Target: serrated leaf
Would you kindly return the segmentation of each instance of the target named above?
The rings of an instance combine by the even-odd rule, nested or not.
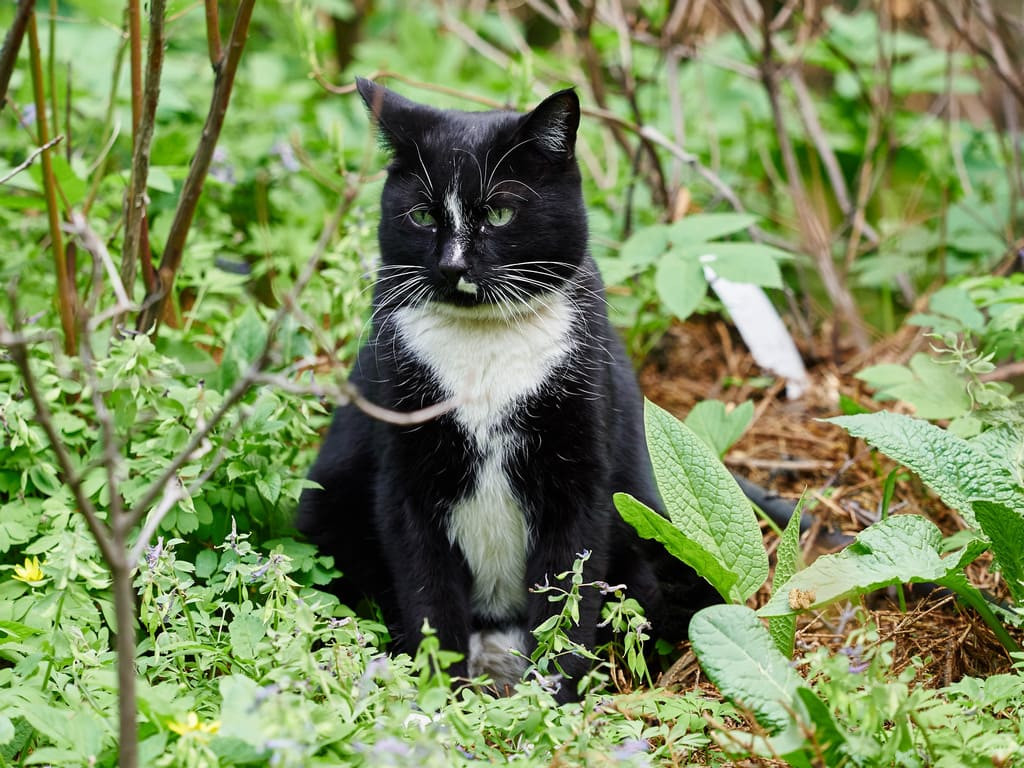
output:
[[[768,563],[759,528],[752,506],[711,448],[689,428],[666,411],[648,401],[645,405],[645,422],[648,446],[657,483],[669,519],[676,528],[706,551],[714,555],[721,566],[738,577],[728,598],[741,603],[755,592],[767,578]]]
[[[670,250],[658,263],[655,274],[655,286],[661,301],[669,311],[681,320],[693,313],[707,293],[708,284],[698,260],[683,256],[676,252]]]
[[[690,620],[689,635],[693,650],[707,676],[727,698],[752,711],[760,724],[774,734],[791,729],[796,725],[797,719],[807,720],[804,706],[796,693],[806,683],[778,650],[761,622],[748,607],[735,605],[716,605],[701,610]]]
[[[669,237],[673,244],[680,245],[692,243],[703,243],[745,230],[757,223],[757,217],[748,214],[732,213],[701,213],[687,216],[672,224],[668,228]]]
[[[801,496],[780,539],[776,552],[776,566],[773,578],[773,594],[796,573],[800,563],[799,541],[800,537],[800,525],[805,496]],[[794,646],[796,625],[796,615],[770,617],[768,624],[769,632],[779,651],[788,658],[792,658]]]
[[[979,525],[991,542],[991,550],[1016,605],[1024,605],[1024,516],[1002,504],[986,501],[978,501],[973,504],[973,509]]]
[[[663,544],[671,554],[691,567],[714,587],[724,599],[740,602],[733,588],[738,578],[737,574],[723,567],[714,553],[709,551],[699,543],[688,537],[668,520],[628,494],[618,492],[614,497],[614,502],[622,518],[633,527],[642,538],[656,540]]]
[[[962,570],[962,558],[956,553],[944,557],[940,554],[943,538],[939,529],[926,518],[916,515],[898,515],[887,518],[864,529],[847,548],[836,554],[822,556],[805,569],[796,573],[775,591],[766,605],[757,612],[759,616],[782,616],[803,609],[816,609],[828,604],[891,585],[918,582],[937,581]]]
[[[923,420],[883,411],[878,413],[835,417],[824,420],[844,427],[852,436],[859,437],[915,472],[947,505],[960,513],[970,525],[976,526],[971,500],[985,499],[1005,504],[1011,508],[1024,512],[1024,494],[1014,488],[1012,478],[1007,470],[984,453],[975,449],[969,442]]]

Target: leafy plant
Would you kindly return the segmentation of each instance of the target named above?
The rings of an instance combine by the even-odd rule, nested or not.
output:
[[[616,506],[623,518],[635,528],[642,537],[660,541],[675,556],[692,567],[728,601],[740,604],[756,591],[768,576],[768,563],[752,506],[708,444],[670,414],[648,401],[645,406],[645,422],[648,445],[660,494],[665,504],[665,517],[628,494],[618,493],[614,498]]]

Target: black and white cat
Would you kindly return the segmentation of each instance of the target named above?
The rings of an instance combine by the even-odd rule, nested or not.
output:
[[[372,328],[353,371],[352,382],[373,403],[395,411],[413,411],[451,399],[455,407],[438,418],[409,427],[375,421],[350,404],[338,409],[310,477],[322,487],[304,492],[296,524],[343,570],[337,591],[349,605],[368,595],[379,602],[398,650],[416,651],[425,619],[437,631],[442,647],[467,655],[455,674],[489,674],[500,689],[518,680],[524,664],[507,649],[531,652],[531,633],[557,606],[528,589],[569,568],[579,552],[590,551],[585,578],[624,584],[658,621],[661,600],[649,549],[620,519],[612,504],[613,492],[626,491],[657,509],[659,502],[644,441],[641,398],[631,366],[607,319],[601,279],[587,248],[587,224],[574,148],[581,110],[573,90],[557,91],[529,113],[444,111],[418,104],[362,78],[356,83],[392,156],[382,196],[379,240],[382,263],[375,288]],[[594,590],[587,590],[574,639],[593,646],[601,603]],[[562,666],[574,678],[585,670],[582,658]],[[562,698],[572,698],[574,685],[566,685]]]

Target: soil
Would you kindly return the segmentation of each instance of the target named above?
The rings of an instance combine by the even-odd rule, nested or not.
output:
[[[750,398],[755,404],[755,416],[744,437],[726,454],[725,463],[732,471],[793,501],[806,493],[805,512],[813,521],[800,540],[805,562],[845,546],[857,532],[878,519],[886,476],[901,467],[838,427],[818,420],[840,414],[840,394],[873,411],[881,407],[852,374],[871,363],[905,361],[922,344],[913,330],[892,336],[858,357],[820,343],[801,350],[809,369],[810,387],[799,400],[787,401],[781,380],[763,387],[765,372],[758,367],[732,327],[717,317],[701,317],[671,327],[639,374],[646,396],[682,419],[698,401],[712,398],[736,405]],[[904,589],[905,612],[899,608],[896,587],[864,597],[853,615],[845,605],[800,616],[796,641],[798,653],[824,644],[838,651],[853,628],[869,620],[878,627],[881,641],[895,641],[894,674],[915,662],[918,684],[941,687],[968,675],[982,676],[1009,671],[1012,660],[980,617],[943,589]],[[889,509],[891,514],[917,513],[931,519],[948,535],[966,527],[958,515],[943,505],[913,474],[901,472]],[[690,687],[704,682],[692,653],[684,644],[681,657],[659,683]],[[1007,595],[999,574],[990,571],[985,556],[967,569],[971,582],[1000,600]],[[765,545],[772,557],[779,538],[767,524],[763,524]],[[770,581],[752,600],[753,608],[762,605],[769,595]],[[887,410],[899,409],[899,404],[885,403]]]

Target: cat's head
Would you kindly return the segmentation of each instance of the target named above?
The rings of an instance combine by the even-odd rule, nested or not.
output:
[[[575,277],[586,253],[587,229],[574,144],[580,116],[579,101],[573,90],[555,92],[526,114],[509,111],[464,112],[438,109],[414,102],[370,81],[359,78],[357,88],[377,124],[382,141],[392,156],[383,193],[379,237],[382,259],[377,302],[399,304],[434,302],[450,307],[487,307],[503,314],[560,291]]]

